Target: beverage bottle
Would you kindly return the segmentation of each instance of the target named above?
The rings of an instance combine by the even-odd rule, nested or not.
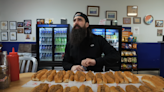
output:
[[[8,60],[10,67],[9,65],[10,69],[10,77],[11,81],[14,81],[19,80],[19,54],[18,56],[17,52],[15,52],[14,46],[12,49],[12,53],[11,51],[7,57],[7,61]]]
[[[61,36],[59,39],[59,44],[61,44]]]
[[[45,46],[45,51],[47,51],[47,46]]]
[[[67,42],[67,38],[65,36],[64,41],[65,45]]]

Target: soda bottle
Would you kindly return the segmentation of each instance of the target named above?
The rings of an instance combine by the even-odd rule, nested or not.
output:
[[[60,36],[58,42],[59,40],[59,44],[61,44],[61,38]]]
[[[65,36],[64,41],[65,45],[67,42],[67,38]]]

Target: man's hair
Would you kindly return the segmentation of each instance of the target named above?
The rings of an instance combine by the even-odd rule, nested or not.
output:
[[[89,20],[87,16],[88,15],[83,14],[85,13],[80,12],[76,12],[74,16],[73,17],[74,20],[74,17],[79,16],[80,16],[82,17],[86,20],[84,21],[89,23]]]

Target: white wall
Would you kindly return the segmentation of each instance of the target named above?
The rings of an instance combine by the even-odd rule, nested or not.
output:
[[[108,10],[116,10],[118,14],[117,18],[118,20],[118,24],[126,27],[132,27],[132,32],[134,27],[139,27],[140,31],[139,35],[134,35],[138,37],[137,38],[138,42],[154,42],[161,41],[163,37],[158,37],[157,34],[157,27],[155,27],[155,21],[150,25],[143,24],[143,20],[140,24],[133,24],[133,18],[131,18],[132,22],[132,24],[128,25],[122,24],[123,17],[127,17],[127,6],[130,5],[137,5],[138,7],[138,17],[141,17],[142,21],[145,15],[150,14],[154,17],[154,20],[160,20],[164,20],[164,11],[163,13],[164,5],[164,0],[0,0],[1,4],[0,6],[0,10],[2,9],[4,11],[0,11],[0,16],[0,20],[3,20],[23,22],[24,19],[31,19],[32,21],[32,34],[31,36],[32,38],[36,36],[36,19],[39,18],[54,18],[55,24],[59,24],[60,22],[60,18],[67,18],[67,23],[72,25],[73,16],[76,11],[80,11],[86,13],[87,11],[87,5],[93,5],[100,6],[100,16],[98,17],[89,17],[90,24],[98,24],[99,20],[105,18],[105,11]],[[18,40],[16,41],[23,42],[25,39],[24,34],[18,34]],[[37,40],[33,40],[31,41],[35,41]],[[159,29],[163,29],[163,26],[162,28]],[[109,22],[106,23],[109,24]]]

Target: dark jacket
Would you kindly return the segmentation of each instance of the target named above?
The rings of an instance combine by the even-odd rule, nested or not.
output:
[[[63,66],[64,70],[71,70],[71,67],[74,65],[81,65],[81,61],[84,59],[89,58],[94,59],[96,60],[96,64],[95,66],[91,66],[87,67],[87,71],[90,70],[97,72],[101,72],[104,70],[102,70],[104,65],[110,65],[115,63],[120,60],[120,55],[118,51],[116,51],[116,49],[107,42],[106,39],[101,36],[93,35],[91,36],[93,37],[86,37],[82,42],[80,45],[81,46],[74,46],[70,45],[69,41],[66,46],[65,53],[63,61]],[[100,56],[102,55],[103,52],[105,55],[104,57]]]

